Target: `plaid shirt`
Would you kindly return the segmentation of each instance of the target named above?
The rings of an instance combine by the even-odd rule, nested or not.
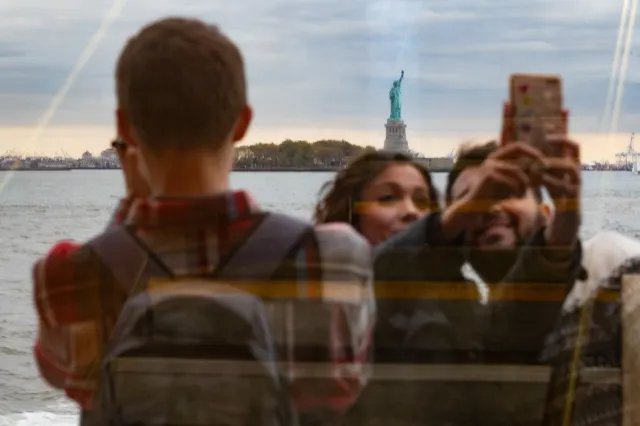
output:
[[[291,388],[300,409],[327,408],[341,410],[350,406],[370,374],[367,359],[375,315],[372,281],[371,251],[366,241],[349,226],[341,224],[328,224],[316,227],[302,241],[295,256],[296,284],[320,290],[320,296],[330,308],[324,332],[317,327],[318,322],[301,308],[296,310],[295,328],[302,322],[315,321],[314,335],[323,336],[331,367],[330,384],[296,379],[296,363],[288,359]],[[35,303],[39,319],[38,336],[34,351],[42,377],[53,387],[62,389],[84,409],[90,409],[97,384],[99,365],[105,346],[104,334],[110,334],[128,295],[115,281],[106,292],[109,296],[105,301],[104,267],[89,246],[64,241],[55,246],[47,256],[37,261],[33,269]],[[219,259],[247,238],[261,213],[252,198],[244,192],[234,192],[220,196],[197,199],[147,199],[123,200],[113,220],[132,228],[137,236],[178,276],[207,276],[217,267]],[[358,298],[344,288],[357,289]]]

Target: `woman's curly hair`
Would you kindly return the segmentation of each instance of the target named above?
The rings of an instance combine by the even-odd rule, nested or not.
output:
[[[335,179],[324,184],[319,192],[320,200],[315,208],[314,219],[316,223],[343,222],[357,227],[357,217],[353,206],[360,200],[361,194],[365,187],[388,167],[391,163],[406,163],[415,167],[422,175],[429,189],[430,211],[440,211],[439,194],[433,184],[429,170],[413,158],[405,154],[391,151],[378,150],[365,152],[353,160],[346,168],[339,171]]]

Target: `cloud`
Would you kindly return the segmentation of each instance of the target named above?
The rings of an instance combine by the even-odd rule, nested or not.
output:
[[[622,4],[622,0],[531,0],[525,3],[515,0],[245,0],[217,2],[206,0],[133,0],[128,3],[52,119],[52,126],[64,127],[111,126],[114,100],[112,74],[117,54],[127,39],[142,25],[158,17],[177,14],[198,17],[216,23],[242,47],[247,63],[251,100],[256,110],[254,133],[276,128],[309,129],[309,140],[319,128],[351,129],[355,132],[381,132],[388,112],[387,92],[392,81],[405,69],[403,114],[414,139],[426,138],[427,132],[493,132],[498,127],[501,102],[506,98],[507,76],[513,72],[560,73],[565,81],[565,99],[572,112],[572,129],[585,133],[597,130],[602,115]],[[57,0],[4,0],[0,5],[3,24],[0,28],[0,126],[33,126],[38,121],[112,4],[107,0]],[[631,57],[620,130],[629,132],[640,109],[639,52]]]

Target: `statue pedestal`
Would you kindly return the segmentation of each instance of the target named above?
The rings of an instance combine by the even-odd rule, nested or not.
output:
[[[384,150],[397,151],[407,153],[409,150],[408,142],[406,136],[406,126],[403,120],[392,120],[388,119],[385,125],[386,131],[386,137],[384,143]]]

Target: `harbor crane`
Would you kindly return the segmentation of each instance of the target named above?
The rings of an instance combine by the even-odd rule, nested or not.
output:
[[[640,156],[640,152],[634,150],[634,145],[633,147],[635,133],[632,133],[629,143],[627,147],[626,151],[616,153],[615,155],[619,163],[623,163],[626,169],[629,169],[630,165],[636,162],[636,157]]]

